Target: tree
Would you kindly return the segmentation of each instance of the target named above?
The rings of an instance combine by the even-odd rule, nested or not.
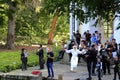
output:
[[[47,0],[43,3],[45,3],[45,7],[44,10],[46,10],[47,14],[53,14],[53,20],[51,22],[51,28],[49,29],[51,29],[48,35],[48,43],[51,44],[52,44],[52,42],[54,34],[53,34],[56,28],[56,23],[59,16],[64,15],[64,13],[68,11],[69,7],[70,0]]]
[[[9,8],[8,9],[8,14],[7,12],[8,18],[8,30],[7,37],[7,41],[6,45],[7,49],[13,49],[14,47],[14,40],[15,34],[14,36],[15,30],[14,31],[15,25],[15,19],[16,15],[15,14],[17,9],[17,5],[18,5],[20,1],[16,0],[6,0],[6,4],[7,3]]]

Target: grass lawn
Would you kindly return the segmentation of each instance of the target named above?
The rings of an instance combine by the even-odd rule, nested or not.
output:
[[[9,72],[16,69],[20,69],[21,67],[21,62],[20,57],[21,51],[1,51],[0,54],[0,72]],[[39,64],[38,61],[38,56],[36,54],[36,49],[35,51],[29,52],[28,61],[28,67],[30,67],[35,66]],[[60,46],[57,47],[53,46],[55,47],[51,47],[53,48],[53,52],[55,56],[54,62],[55,61],[57,60],[58,53],[60,49]],[[44,53],[45,59],[46,61],[46,52],[44,49]]]

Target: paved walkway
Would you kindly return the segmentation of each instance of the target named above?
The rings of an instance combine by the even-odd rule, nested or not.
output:
[[[57,79],[58,77],[58,75],[62,74],[63,76],[63,80],[76,80],[74,79],[86,80],[86,79],[88,76],[87,70],[85,65],[83,66],[84,65],[79,65],[77,69],[77,72],[75,73],[70,72],[70,66],[65,64],[60,64],[59,62],[55,62],[54,65],[55,78]],[[38,69],[40,67],[37,66],[35,67],[31,67],[27,69],[29,70],[25,71],[21,71],[21,69],[15,70],[11,72],[10,72],[6,74],[10,74],[15,75],[13,74],[22,75],[32,75],[31,72]],[[113,80],[113,69],[111,69],[111,73],[112,71],[111,75],[107,75],[103,76],[102,80]],[[46,77],[47,75],[47,70],[45,66],[45,69],[39,71],[43,72],[42,73],[42,75]],[[94,76],[93,75],[92,80],[98,80],[97,77],[98,76]]]

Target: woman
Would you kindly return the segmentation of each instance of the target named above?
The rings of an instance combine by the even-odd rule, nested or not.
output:
[[[65,50],[66,52],[67,53],[71,53],[72,55],[70,63],[71,63],[71,69],[70,67],[71,72],[75,72],[73,69],[77,67],[78,61],[78,54],[82,54],[82,52],[77,49],[77,45],[76,44],[72,47],[74,48],[69,50]]]
[[[28,57],[27,59],[28,55],[27,51],[24,47],[23,49],[22,47],[21,52],[22,50],[21,55],[22,67],[22,71],[27,70],[27,65]]]

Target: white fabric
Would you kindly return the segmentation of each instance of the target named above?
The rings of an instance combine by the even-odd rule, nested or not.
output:
[[[114,58],[117,56],[117,52],[112,52],[113,59]]]
[[[71,62],[71,70],[73,70],[73,68],[76,68],[78,63],[78,54],[81,54],[82,52],[78,50],[70,49],[72,50],[66,50],[66,53],[72,53]]]
[[[28,57],[28,53],[26,52],[24,52],[25,57]]]

